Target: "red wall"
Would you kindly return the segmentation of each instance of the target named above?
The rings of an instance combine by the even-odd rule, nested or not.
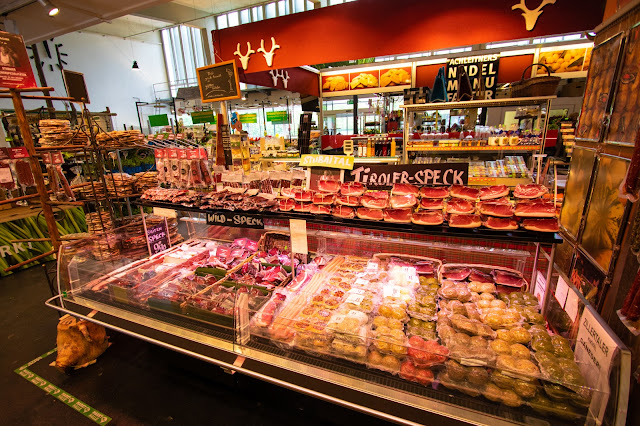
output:
[[[288,72],[289,76],[286,89],[285,89],[282,78],[278,78],[276,86],[273,84],[273,80],[271,75],[268,71],[264,71],[252,73],[244,73],[241,67],[239,70],[239,80],[244,83],[252,84],[295,92],[307,95],[319,96],[319,76],[317,73],[300,68],[289,68],[277,71],[282,72]]]
[[[546,6],[532,31],[526,31],[525,22],[520,10],[511,10],[517,0],[458,0],[454,2],[441,2],[421,0],[358,0],[358,1],[238,26],[212,32],[213,47],[223,60],[238,59],[233,53],[236,49],[237,43],[241,43],[242,51],[246,51],[246,43],[250,42],[254,50],[260,46],[260,40],[264,38],[267,49],[271,44],[270,37],[274,37],[281,48],[276,50],[272,67],[277,69],[362,58],[440,49],[482,43],[589,30],[601,23],[605,4],[599,0],[562,0]],[[261,53],[254,53],[250,58],[247,72],[269,70]],[[528,7],[532,8],[540,2],[527,0]]]

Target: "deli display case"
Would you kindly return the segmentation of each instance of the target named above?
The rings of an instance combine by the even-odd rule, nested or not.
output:
[[[184,242],[148,257],[129,257],[116,249],[119,232],[116,228],[106,243],[98,238],[64,243],[60,250],[58,280],[60,295],[47,301],[47,306],[219,366],[228,372],[244,374],[401,424],[449,423],[494,424],[625,424],[630,353],[553,264],[556,239],[538,242],[531,236],[520,241],[506,235],[489,239],[485,234],[426,235],[403,228],[397,231],[338,223],[306,223],[304,233],[290,231],[289,221],[275,216],[263,217],[264,229],[207,225],[206,212],[182,211],[180,219]],[[308,250],[298,249],[302,238]],[[607,352],[603,358],[594,348]],[[108,257],[98,253],[110,249]]]

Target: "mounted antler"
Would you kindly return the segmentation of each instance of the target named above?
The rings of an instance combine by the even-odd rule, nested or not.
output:
[[[272,70],[268,73],[272,76],[272,79],[274,87],[277,86],[277,82],[279,77],[278,71],[276,70]]]
[[[274,51],[280,47],[276,42],[274,37],[271,37],[272,46],[271,47],[270,51],[266,52],[264,45],[264,39],[261,39],[261,47],[257,49],[258,52],[262,52],[267,64],[267,66],[271,67],[273,62]]]
[[[284,71],[281,77],[282,77],[284,88],[287,89],[289,77],[288,71]],[[286,78],[285,76],[286,74]]]
[[[539,17],[543,12],[543,8],[548,5],[556,3],[556,0],[543,0],[539,7],[533,10],[527,8],[526,4],[526,0],[520,0],[520,3],[512,6],[512,10],[519,9],[523,11],[522,16],[525,18],[526,28],[527,31],[531,31],[535,26]]]
[[[247,42],[247,47],[248,49],[246,55],[242,55],[241,51],[240,50],[240,43],[237,44],[237,49],[234,53],[234,55],[240,56],[240,60],[242,65],[243,70],[247,70],[248,66],[249,57],[252,53],[256,53],[255,51],[251,49],[251,46],[250,42]]]
[[[272,70],[268,73],[272,76],[272,79],[274,87],[277,87],[277,83],[279,78],[281,78],[283,82],[284,88],[287,89],[288,85],[289,76],[288,71],[280,70]]]

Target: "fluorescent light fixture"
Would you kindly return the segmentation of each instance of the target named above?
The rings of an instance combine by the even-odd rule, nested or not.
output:
[[[58,14],[60,9],[53,5],[50,1],[46,0],[38,0],[39,3],[46,9],[49,16],[54,16]]]
[[[432,59],[416,62],[416,66],[420,66],[438,64],[443,64],[448,62],[447,58],[440,58],[438,59]]]
[[[500,56],[503,57],[515,56],[526,55],[535,54],[535,49],[531,48],[532,49],[521,49],[517,50],[505,51],[500,52]]]
[[[589,43],[585,43],[566,45],[556,46],[540,48],[540,52],[556,51],[561,50],[580,49],[593,47],[593,43],[591,42],[587,42]]]
[[[595,37],[596,36],[596,32],[592,31],[587,32],[587,35],[591,37]]]

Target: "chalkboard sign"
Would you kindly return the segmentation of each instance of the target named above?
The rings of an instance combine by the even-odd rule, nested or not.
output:
[[[166,217],[165,220],[154,226],[146,226],[146,234],[149,251],[151,256],[167,249],[170,247],[170,243],[167,226]]]
[[[231,60],[196,69],[201,98],[203,102],[210,102],[241,98],[241,94],[238,77],[237,67],[235,61]]]
[[[264,224],[262,216],[230,211],[217,211],[212,213],[207,213],[207,224],[213,225],[259,229],[264,229]]]
[[[376,189],[380,189],[392,187],[394,183],[404,183],[422,186],[422,185],[431,186],[467,185],[468,181],[468,163],[433,163],[431,164],[395,165],[363,165],[345,173],[345,181],[356,181],[365,184],[369,188]]]
[[[74,101],[79,103],[83,102],[86,104],[90,104],[88,93],[83,74],[81,73],[67,70],[63,70],[63,76],[66,89],[68,96],[74,98]]]

